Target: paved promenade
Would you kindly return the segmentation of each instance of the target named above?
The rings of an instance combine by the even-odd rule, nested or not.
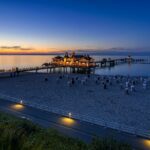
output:
[[[85,75],[66,75],[64,76],[48,74],[30,74],[12,78],[0,79],[0,83],[1,95],[8,95],[15,98],[22,99],[24,103],[39,108],[52,112],[61,114],[66,115],[70,112],[72,113],[72,117],[97,124],[128,132],[135,134],[144,136],[149,137],[149,133],[150,121],[149,117],[150,115],[150,97],[149,78],[133,78],[122,77],[124,78],[117,77],[95,76],[85,77]],[[132,92],[129,85],[128,91],[129,92],[125,91],[127,81],[131,82],[129,84],[134,81],[135,83],[135,88]],[[146,79],[146,90],[143,85]]]

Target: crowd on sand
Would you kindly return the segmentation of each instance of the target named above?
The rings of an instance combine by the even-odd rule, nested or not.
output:
[[[114,81],[120,89],[124,90],[124,93],[128,95],[132,92],[136,92],[136,86],[139,85],[145,90],[147,89],[150,82],[150,77],[144,77],[140,76],[138,77],[122,76],[118,75],[114,76],[108,76],[104,75],[106,76],[95,76],[93,80],[96,83],[94,84],[100,85],[104,88],[102,89],[109,89],[109,87],[113,85]],[[77,76],[78,75],[73,76],[67,75],[60,75],[57,79],[57,83],[65,78],[67,78],[67,83],[69,87],[74,86],[76,84],[80,84],[84,85],[88,84],[89,80],[91,77],[91,75],[89,74],[83,77]],[[48,78],[45,78],[45,81],[48,81]]]
[[[119,126],[122,125],[133,127],[136,129],[149,130],[150,124],[150,118],[149,120],[150,112],[150,77],[138,76],[125,76],[117,75],[113,76],[107,75],[81,74],[61,74],[31,73],[27,73],[18,76],[14,78],[0,78],[0,84],[1,94],[6,95],[20,99],[20,97],[23,101],[23,103],[27,103],[35,107],[39,107],[45,110],[50,111],[57,113],[64,112],[64,115],[71,111],[73,117],[79,119],[92,122],[95,118],[97,124],[101,124],[101,120],[106,122],[108,125],[112,123],[117,123]]]

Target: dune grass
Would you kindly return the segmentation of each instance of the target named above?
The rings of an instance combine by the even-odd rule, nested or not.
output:
[[[46,129],[32,123],[32,122],[17,118],[13,116],[0,112],[0,150],[131,150],[130,146],[126,144],[116,142],[116,141],[108,139],[94,139],[91,143],[87,144],[83,142],[76,139],[70,138],[62,135],[56,131],[52,129]]]

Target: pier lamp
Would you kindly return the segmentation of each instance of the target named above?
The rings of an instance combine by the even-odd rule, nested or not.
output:
[[[20,104],[23,104],[23,100],[20,100]]]
[[[68,114],[69,118],[73,117],[72,116],[72,113],[70,111]]]

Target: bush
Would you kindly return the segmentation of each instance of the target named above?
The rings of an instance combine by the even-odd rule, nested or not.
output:
[[[42,128],[37,125],[35,125],[31,122],[16,118],[12,116],[6,114],[0,113],[0,150],[129,150],[131,149],[128,145],[116,142],[117,141],[105,139],[104,140],[96,138],[90,144],[86,144],[83,142],[73,138],[65,137],[56,131],[52,129],[48,129]]]

